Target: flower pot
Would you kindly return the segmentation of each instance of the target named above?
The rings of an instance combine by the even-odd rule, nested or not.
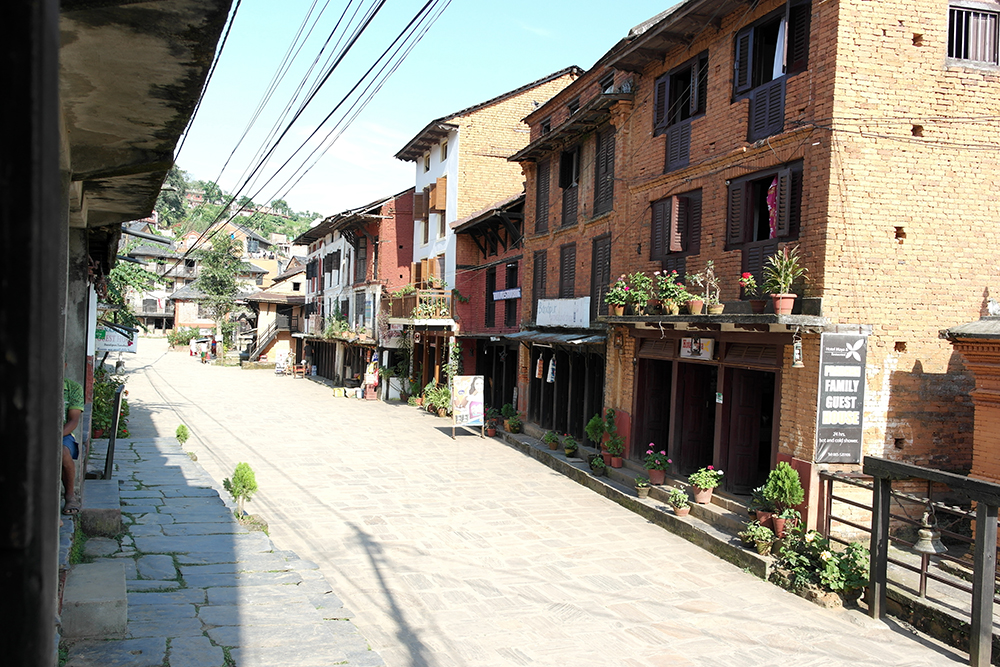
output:
[[[756,511],[756,516],[758,523],[762,526],[768,527],[773,529],[773,525],[772,520],[773,513],[764,511]]]
[[[795,299],[797,295],[793,294],[771,294],[773,304],[775,313],[779,315],[791,315]]]
[[[677,316],[680,312],[680,305],[675,302],[670,301],[665,303],[663,307],[665,314],[670,315]]]
[[[636,490],[638,498],[647,498],[649,493],[649,487],[637,487]]]
[[[687,516],[690,512],[690,505],[685,507],[674,507],[672,508],[676,516],[681,517]]]
[[[104,433],[104,429],[96,428],[92,430],[92,437],[95,438],[102,438]]]
[[[615,305],[609,304],[609,316],[616,317],[622,317],[624,314],[624,305]]]
[[[660,485],[664,484],[665,480],[665,470],[647,469],[647,473],[650,479],[650,483],[653,485]]]
[[[437,412],[438,416],[444,418],[448,416],[447,409],[445,408],[439,408]]]
[[[424,403],[424,398],[422,397],[417,397],[416,400],[416,404],[418,407],[422,407]]]
[[[567,457],[575,457],[576,454],[578,450],[576,448],[570,449],[564,448],[564,452]]]
[[[694,502],[698,504],[706,504],[710,503],[714,489],[704,489],[693,485],[692,490],[694,498]]]
[[[503,422],[503,429],[506,431],[510,432],[510,426],[509,421],[510,420],[506,419]]]
[[[724,312],[725,304],[712,304],[707,307],[708,314],[713,315],[718,315]]]
[[[496,429],[491,427],[489,427],[485,429],[486,435],[489,437],[495,437],[496,435]]]
[[[601,455],[605,464],[606,465],[610,465],[612,460],[612,457],[610,453],[611,452],[603,451],[602,450]]]
[[[786,519],[775,516],[770,517],[773,525],[773,530],[775,534],[778,538],[783,538],[785,535]]]
[[[772,541],[756,541],[756,549],[759,555],[769,555],[771,551],[772,545]]]
[[[552,442],[547,442],[548,448],[553,451],[557,450],[558,448],[558,444],[557,440]]]
[[[752,313],[756,314],[760,314],[764,313],[766,307],[767,301],[764,299],[750,299],[749,301]]]
[[[619,456],[611,456],[610,462],[611,468],[623,468],[623,458]]]
[[[698,299],[686,301],[689,314],[698,315],[702,314],[703,305],[705,301]]]
[[[658,299],[648,299],[646,305],[646,314],[651,315],[655,315],[663,313],[662,306],[662,301]]]

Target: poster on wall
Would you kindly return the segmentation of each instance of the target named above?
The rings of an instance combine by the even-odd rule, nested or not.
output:
[[[713,360],[715,339],[708,338],[681,338],[680,357],[704,360]]]
[[[831,334],[825,333],[821,335],[818,399],[816,463],[860,463],[862,452],[863,422],[867,337],[859,334]]]
[[[95,349],[99,352],[125,352],[136,353],[137,349],[136,340],[128,338],[127,336],[109,327],[103,326],[98,326],[95,332]]]
[[[484,376],[475,376],[455,376],[453,380],[452,393],[452,411],[455,426],[484,426]]]

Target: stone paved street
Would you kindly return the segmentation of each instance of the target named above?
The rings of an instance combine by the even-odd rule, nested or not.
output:
[[[149,438],[169,438],[182,421],[193,433],[183,450],[196,453],[199,466],[190,467],[180,455],[165,454],[164,465],[198,477],[202,465],[218,488],[240,460],[251,464],[261,490],[246,509],[267,519],[273,544],[316,564],[365,640],[390,667],[538,665],[545,666],[824,665],[884,665],[935,666],[966,663],[968,657],[893,625],[877,624],[858,612],[824,610],[736,568],[583,487],[499,441],[465,434],[452,441],[450,423],[405,405],[337,398],[321,383],[259,371],[200,365],[184,351],[168,351],[163,340],[141,339],[138,356],[126,358],[136,455],[142,456]],[[221,623],[212,636],[221,645],[244,624],[288,649],[252,665],[338,664],[339,654],[326,655],[327,643],[314,644],[319,622],[305,600],[268,605],[266,599],[254,599],[253,588],[214,587],[218,578],[233,580],[234,571],[214,561],[186,562],[177,557],[188,590],[140,594],[167,596],[206,595],[215,608],[200,617]],[[174,528],[135,534],[136,548],[146,553],[170,553],[180,544],[226,539],[254,565],[236,575],[242,581],[268,576],[283,582],[306,573],[274,562],[294,554],[264,554],[260,534],[244,534],[218,507],[208,520],[212,536]],[[142,559],[137,567],[156,576],[166,561]],[[182,610],[156,622],[183,625],[187,617]],[[140,506],[147,501],[138,488],[126,502]],[[297,618],[302,622],[283,626],[271,619]],[[190,511],[211,512],[193,498]]]

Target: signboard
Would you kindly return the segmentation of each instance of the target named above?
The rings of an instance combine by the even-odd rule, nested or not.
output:
[[[484,376],[476,376],[455,376],[452,385],[452,410],[455,426],[484,426]]]
[[[685,358],[705,360],[713,360],[715,340],[711,338],[681,338],[680,358]]]
[[[539,299],[537,306],[536,325],[541,326],[570,327],[590,327],[590,296],[573,299]]]
[[[493,292],[493,300],[496,301],[515,299],[521,298],[521,288],[518,287],[506,289]]]
[[[861,462],[862,446],[867,337],[859,334],[831,334],[823,333],[820,342],[820,372],[818,396],[816,463],[857,463]]]
[[[108,327],[98,326],[95,332],[96,351],[101,352],[127,352],[136,353],[137,349],[136,340],[130,339],[126,336]]]

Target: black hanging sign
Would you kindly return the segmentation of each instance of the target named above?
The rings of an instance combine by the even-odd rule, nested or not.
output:
[[[867,337],[859,334],[821,334],[818,403],[816,463],[861,463],[862,445]]]

